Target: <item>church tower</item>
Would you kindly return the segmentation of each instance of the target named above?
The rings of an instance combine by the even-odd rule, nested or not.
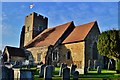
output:
[[[47,17],[43,17],[43,16],[38,14],[34,12],[29,15],[25,17],[25,25],[24,25],[21,33],[20,46],[21,48],[24,47],[27,43],[33,39],[40,33],[44,30],[47,29],[48,23],[48,18]]]

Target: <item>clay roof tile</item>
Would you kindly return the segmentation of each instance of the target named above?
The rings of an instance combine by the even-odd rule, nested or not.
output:
[[[72,32],[70,34],[63,42],[63,44],[68,43],[76,42],[85,40],[85,39],[89,32],[92,28],[94,25],[96,21],[92,22],[78,26],[76,26]]]

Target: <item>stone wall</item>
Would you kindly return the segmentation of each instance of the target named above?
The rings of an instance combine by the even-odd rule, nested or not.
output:
[[[77,68],[84,69],[84,44],[86,43],[82,42],[76,42],[78,43],[74,43],[66,44],[62,45],[60,49],[60,63],[67,63],[69,67],[71,64],[76,64],[77,66]],[[67,57],[66,59],[67,53],[69,50],[71,54],[70,59],[67,60]]]
[[[10,61],[14,61],[12,62],[17,61],[25,61],[26,58],[22,57],[14,56],[12,56],[10,60]]]
[[[27,50],[31,52],[33,56],[35,63],[38,63],[38,55],[40,54],[41,59],[39,60],[42,61],[44,64],[45,62],[45,60],[46,54],[48,50],[48,46],[43,46],[45,47],[36,47],[28,48]]]
[[[91,30],[87,36],[85,40],[85,56],[86,54],[85,59],[85,67],[88,67],[88,62],[90,59],[90,64],[93,69],[94,61],[95,60],[96,60],[96,66],[99,65],[103,64],[102,63],[101,60],[102,62],[102,56],[99,55],[97,51],[97,43],[98,37],[100,33],[99,29],[97,25],[96,23],[93,28]],[[99,57],[97,59],[94,59],[93,56],[96,55]],[[94,50],[96,52],[97,53],[93,54]],[[96,45],[96,48],[94,48],[94,45]]]

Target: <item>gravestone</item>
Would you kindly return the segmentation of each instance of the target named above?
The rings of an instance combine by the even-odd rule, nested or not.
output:
[[[16,80],[20,80],[20,69],[14,68],[13,67],[14,73],[14,79]]]
[[[26,80],[34,80],[32,75],[32,71],[30,70],[20,70],[20,79],[24,80],[28,79]]]
[[[42,64],[39,69],[40,69],[39,73],[39,77],[44,77],[44,69],[46,65],[44,64]]]
[[[90,70],[90,67],[87,68],[87,74]]]
[[[62,74],[63,68],[67,67],[67,64],[62,63],[60,67],[59,74],[60,77]]]
[[[70,69],[68,67],[64,67],[66,68],[63,68],[62,80],[70,80]]]
[[[94,60],[94,69],[96,69],[96,60]]]
[[[91,67],[91,60],[88,60],[88,67],[92,68]]]
[[[85,74],[89,72],[88,71],[89,66],[88,68],[86,67],[85,66],[84,71]]]
[[[71,64],[71,74],[72,76],[75,70],[76,70],[77,66],[73,64]]]
[[[12,80],[14,77],[12,68],[8,68],[4,66],[1,67],[2,72],[1,70],[2,74],[1,77],[2,75],[2,80]]]
[[[73,80],[78,80],[79,74],[79,72],[78,71],[74,71],[73,76]]]
[[[49,65],[45,67],[44,72],[44,76],[45,80],[52,80],[53,72],[53,66]]]
[[[52,65],[51,64],[52,70],[52,77],[54,72],[55,71],[55,67]]]
[[[99,65],[97,68],[97,73],[101,73],[101,67]]]

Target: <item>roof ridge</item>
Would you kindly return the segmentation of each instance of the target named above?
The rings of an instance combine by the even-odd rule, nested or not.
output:
[[[97,21],[96,20],[88,23],[86,23],[76,26],[77,27],[89,24],[93,23],[93,26]]]

